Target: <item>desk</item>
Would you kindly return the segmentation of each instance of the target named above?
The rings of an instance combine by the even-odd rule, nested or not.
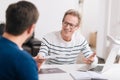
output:
[[[71,65],[42,65],[41,69],[42,68],[59,68],[65,71],[67,73],[62,73],[48,74],[39,74],[39,80],[73,80],[73,79],[69,74],[69,72],[77,70],[82,66],[84,66],[84,64],[73,64]],[[120,64],[115,64],[110,66],[113,66],[108,70],[106,72],[102,73],[104,76],[110,80],[120,80]]]

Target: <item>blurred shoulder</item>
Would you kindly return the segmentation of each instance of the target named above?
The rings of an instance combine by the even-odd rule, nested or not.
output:
[[[48,33],[47,34],[43,36],[43,39],[50,41],[57,40],[58,39],[60,35],[60,31],[56,31]]]
[[[80,41],[84,41],[85,39],[86,38],[82,35],[80,31],[76,31],[73,36],[74,39]]]
[[[50,32],[43,36],[46,37],[53,37],[57,36],[60,32],[61,31],[52,31],[54,32]]]

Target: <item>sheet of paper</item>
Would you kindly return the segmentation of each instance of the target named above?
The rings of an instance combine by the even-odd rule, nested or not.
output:
[[[91,79],[89,74],[85,72],[75,71],[71,72],[70,74],[74,80],[90,80]]]
[[[60,73],[66,73],[66,72],[58,68],[42,68],[44,69],[40,69],[39,74],[47,74]]]
[[[53,74],[39,74],[39,80],[73,80],[71,76],[67,73],[57,73]]]
[[[80,71],[74,71],[70,72],[70,74],[74,80],[92,80],[90,79],[95,80],[107,80],[107,78],[106,78],[101,74],[91,71],[82,72]]]

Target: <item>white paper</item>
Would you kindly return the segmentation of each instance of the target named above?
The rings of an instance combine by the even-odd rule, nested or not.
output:
[[[103,80],[101,79],[106,80],[108,79],[106,78],[102,75],[102,74],[91,71],[82,72],[78,71],[72,71],[70,74],[73,79],[76,80],[85,80],[98,79]]]
[[[91,79],[89,74],[85,72],[73,71],[75,72],[72,72],[70,73],[71,77],[75,80],[90,80]]]

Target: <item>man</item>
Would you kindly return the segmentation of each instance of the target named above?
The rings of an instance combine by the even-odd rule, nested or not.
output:
[[[42,41],[40,49],[38,56],[41,58],[41,57],[50,56],[58,56],[55,58],[48,59],[46,63],[49,64],[72,64],[76,63],[76,59],[79,53],[80,54],[82,51],[82,55],[83,54],[85,58],[84,57],[84,61],[86,64],[90,64],[93,63],[94,59],[95,53],[93,53],[89,46],[88,42],[87,41],[81,34],[77,34],[77,30],[78,30],[80,26],[81,18],[80,14],[75,10],[71,9],[67,11],[64,16],[62,22],[62,30],[60,31],[53,32],[46,35],[42,38]]]
[[[25,41],[26,40],[31,36],[35,28],[35,25],[37,21],[39,14],[37,9],[34,4],[31,3],[26,1],[19,1],[19,2],[9,5],[6,11],[6,26],[4,34],[0,37],[0,80],[38,80],[38,69],[36,63],[30,54],[22,49],[22,45]]]

